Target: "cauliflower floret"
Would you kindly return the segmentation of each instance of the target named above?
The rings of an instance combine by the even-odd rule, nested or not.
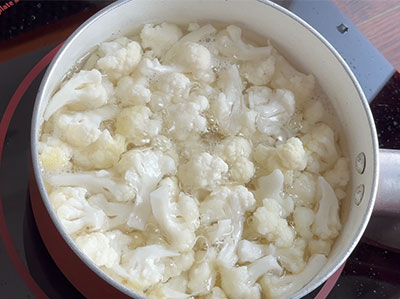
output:
[[[73,110],[86,110],[100,107],[107,103],[108,98],[106,90],[102,84],[102,75],[97,69],[89,71],[80,70],[79,73],[73,75],[71,79],[67,80],[53,96],[50,100],[43,115],[45,122],[56,112],[63,107],[68,105],[69,108]]]
[[[257,189],[254,193],[257,200],[261,201],[264,199],[268,199],[270,198],[274,200],[280,205],[281,215],[284,219],[285,218],[290,215],[293,211],[294,207],[294,203],[291,197],[284,195],[283,192],[284,175],[279,169],[275,169],[271,174],[267,176],[259,177],[257,182],[259,187]]]
[[[271,256],[266,256],[260,259],[259,259],[247,266],[228,268],[223,267],[220,269],[221,277],[221,286],[225,293],[232,298],[242,299],[253,298],[261,298],[260,287],[256,282],[259,278],[266,273],[273,273],[280,276],[283,272],[275,257]]]
[[[278,54],[274,53],[276,59],[275,66],[275,71],[271,81],[271,86],[274,88],[278,88],[290,90],[295,96],[296,100],[296,104],[301,107],[302,103],[310,98],[313,91],[314,90],[315,80],[313,75],[306,75],[298,71],[292,66],[288,62],[284,57]]]
[[[119,159],[121,154],[125,151],[125,138],[120,135],[111,136],[108,130],[104,130],[97,140],[93,143],[81,150],[74,152],[72,161],[78,166],[86,170],[101,169],[106,169],[111,167],[117,163]]]
[[[179,255],[179,253],[167,249],[160,245],[149,245],[147,246],[139,247],[128,252],[123,258],[121,274],[131,281],[132,279],[142,292],[149,287],[158,283],[162,280],[166,268],[165,264],[165,260],[170,257],[175,257]]]
[[[317,198],[319,198],[319,206],[317,211],[315,215],[314,223],[312,225],[312,232],[320,238],[324,240],[329,239],[334,239],[338,235],[341,228],[341,225],[339,217],[339,205],[334,191],[330,185],[326,181],[323,177],[319,177],[318,179]]]
[[[254,213],[250,225],[256,232],[266,237],[267,240],[274,243],[277,247],[290,247],[293,243],[295,236],[295,232],[292,227],[288,225],[287,220],[281,217],[282,213],[282,209],[279,203],[275,199],[269,198],[263,199],[263,206],[259,207]]]
[[[342,187],[346,187],[350,179],[350,175],[348,166],[348,162],[346,158],[339,158],[336,162],[334,168],[326,172],[324,175],[325,180],[329,183],[332,188]]]
[[[97,109],[89,111],[72,113],[58,113],[53,116],[54,120],[54,135],[73,146],[78,147],[85,147],[96,141],[102,132],[100,128],[101,123],[104,121],[113,119],[119,111],[118,107],[114,105],[108,105]]]
[[[306,154],[303,147],[301,140],[295,137],[291,137],[293,138],[288,139],[286,143],[277,146],[277,153],[283,166],[288,169],[293,170],[304,170],[307,163]]]
[[[258,131],[264,134],[278,136],[284,136],[285,139],[287,134],[283,129],[283,126],[288,123],[288,122],[295,111],[295,100],[292,92],[284,89],[277,89],[273,91],[267,87],[261,86],[254,86],[247,89],[247,100],[251,109],[258,113],[256,125]]]
[[[176,72],[161,74],[156,84],[156,88],[164,94],[169,95],[167,96],[172,96],[172,100],[175,102],[182,102],[182,99],[186,99],[188,96],[190,91],[191,81],[184,74]]]
[[[231,136],[226,138],[220,143],[216,147],[215,151],[229,166],[229,174],[231,179],[240,183],[244,184],[250,181],[254,174],[255,170],[254,165],[249,159],[252,151],[252,147],[249,141],[242,137]]]
[[[318,123],[311,131],[311,132],[303,136],[302,139],[304,145],[307,150],[314,154],[318,157],[319,168],[317,172],[321,172],[326,170],[332,167],[338,158],[338,153],[336,148],[335,135],[333,131],[330,127],[323,123]],[[312,161],[312,160],[308,162],[307,169]]]
[[[66,231],[70,234],[74,234],[84,228],[86,228],[92,231],[103,230],[108,226],[107,217],[103,211],[90,205],[89,204],[86,198],[87,190],[83,188],[77,187],[74,188],[68,187],[56,188],[49,196],[54,208]]]
[[[220,158],[216,156],[213,156],[205,152],[201,154],[193,157],[186,163],[180,165],[178,172],[178,177],[183,186],[185,190],[192,190],[203,189],[212,190],[223,181],[224,177],[228,171],[228,165]]]
[[[188,288],[192,293],[197,294],[204,294],[210,291],[210,289],[214,286],[216,279],[217,274],[216,267],[216,250],[213,248],[209,248],[207,252],[205,253],[200,250],[196,252],[196,260],[202,261],[195,263],[189,272],[189,277]]]
[[[178,51],[177,51],[181,46],[183,44],[187,42],[192,42],[196,43],[207,38],[208,37],[210,37],[216,33],[216,30],[212,25],[208,24],[201,27],[200,28],[189,33],[184,36],[169,49],[165,54],[163,58],[163,61],[171,61]]]
[[[173,278],[178,276],[181,277],[186,276],[187,272],[186,271],[190,270],[192,267],[195,261],[195,252],[192,250],[186,250],[188,251],[180,252],[179,256],[167,258],[165,264],[166,266],[163,278],[163,282],[168,280],[172,277]]]
[[[317,254],[312,256],[311,256],[308,262],[303,271],[297,274],[293,275],[285,275],[281,277],[273,276],[269,275],[265,275],[261,278],[260,283],[262,287],[262,291],[264,295],[268,298],[284,298],[294,293],[299,290],[312,280],[319,272],[326,263],[328,259],[323,255]]]
[[[293,215],[293,219],[296,231],[299,235],[308,240],[312,238],[313,234],[310,227],[314,221],[314,213],[310,208],[298,206],[294,211]]]
[[[259,61],[260,60],[270,56],[271,54],[272,48],[271,46],[261,47],[255,47],[249,44],[244,43],[241,38],[241,29],[234,25],[229,25],[226,29],[219,32],[216,37],[216,44],[219,52],[225,56],[230,58],[244,61],[255,60]]]
[[[166,236],[173,249],[180,251],[185,251],[191,248],[194,244],[196,235],[195,232],[199,225],[199,218],[198,205],[192,197],[181,192],[176,198],[173,190],[178,188],[176,180],[170,178],[166,178],[159,183],[159,187],[150,194],[151,207],[153,214],[161,230]]]
[[[144,105],[150,102],[152,94],[147,85],[147,82],[143,80],[136,80],[129,76],[125,76],[119,79],[115,90],[115,94],[119,99],[123,107],[133,106],[138,105]]]
[[[118,201],[126,202],[132,200],[135,196],[135,190],[131,187],[125,184],[118,182],[114,180],[109,172],[105,170],[94,172],[84,172],[66,173],[54,175],[47,178],[47,182],[51,185],[56,187],[59,186],[75,186],[77,187],[82,186],[86,188],[91,194],[96,194],[101,193],[105,194],[109,198]]]
[[[150,193],[155,190],[161,179],[166,175],[174,175],[176,171],[175,161],[170,157],[158,151],[146,150],[130,150],[123,155],[117,165],[117,170],[120,175],[123,176],[126,182],[137,191],[136,199],[134,205],[133,210],[128,219],[128,226],[139,230],[143,230],[151,213]]]
[[[78,236],[75,240],[77,246],[99,267],[104,266],[110,268],[119,263],[120,257],[118,253],[114,250],[110,244],[110,241],[104,233],[97,232],[89,234]],[[124,235],[125,238],[130,238],[128,237]]]
[[[150,142],[150,139],[159,134],[162,124],[161,120],[155,119],[151,119],[152,112],[148,107],[144,106],[135,106],[131,107],[125,108],[117,115],[115,126],[116,126],[116,133],[120,134],[124,136],[136,146],[140,146]]]
[[[140,34],[140,37],[144,48],[150,48],[153,52],[155,56],[160,57],[174,45],[182,36],[182,32],[179,27],[173,24],[169,24],[165,22],[159,25],[149,24],[145,24]]]
[[[159,299],[161,298],[166,299],[195,299],[190,295],[185,293],[187,286],[187,278],[180,276],[178,277],[174,277],[170,279],[164,283],[160,283],[155,287],[154,287],[146,294],[148,298]]]
[[[189,139],[198,137],[198,134],[207,132],[207,119],[200,114],[208,108],[208,101],[204,96],[199,96],[190,101],[190,102],[175,104],[168,106],[166,115],[164,119],[166,127],[167,132],[173,136],[176,139],[180,141],[185,141]]]
[[[43,135],[41,139],[38,143],[38,148],[39,158],[41,165],[46,172],[51,173],[56,173],[68,171],[73,167],[70,161],[72,157],[72,149],[68,145],[56,138],[48,135]]]
[[[128,75],[133,72],[136,67],[139,63],[142,57],[142,50],[140,45],[138,42],[125,39],[124,42],[120,43],[120,39],[110,42],[106,42],[100,45],[100,50],[104,52],[105,56],[99,59],[96,64],[99,69],[107,75],[110,81],[115,82],[125,75]]]
[[[236,249],[241,238],[243,232],[244,214],[249,211],[253,211],[255,207],[255,200],[253,194],[245,187],[241,185],[227,187],[226,185],[215,189],[211,193],[200,205],[200,218],[202,227],[207,227],[214,222],[226,219],[231,220],[231,231],[223,241],[221,246],[222,248],[218,254],[218,264],[228,267],[231,267],[236,264],[238,258],[236,254]]]
[[[240,72],[243,77],[248,80],[251,84],[258,85],[265,85],[269,83],[273,74],[275,70],[275,56],[271,56],[261,61],[258,60],[254,61],[248,61],[243,63],[240,68]]]
[[[211,104],[211,112],[218,125],[219,132],[224,135],[227,136],[235,135],[239,133],[248,134],[254,133],[256,129],[255,126],[256,118],[258,113],[255,111],[249,110],[245,105],[242,93],[244,88],[243,83],[240,77],[238,69],[236,65],[233,65],[225,70],[220,72],[219,75],[218,84],[223,92],[221,92],[218,96]]]
[[[331,248],[333,241],[331,240],[322,240],[320,239],[316,240],[312,239],[314,240],[310,240],[308,244],[308,250],[310,254],[310,255],[319,254],[324,254],[327,258],[331,250]]]
[[[239,242],[237,251],[239,259],[239,263],[253,262],[258,259],[270,254],[272,251],[271,246],[270,246],[263,244],[259,244],[243,239]]]
[[[96,207],[102,210],[109,218],[108,224],[109,222],[108,229],[112,229],[121,225],[126,225],[128,218],[134,204],[130,202],[126,203],[108,201],[106,197],[102,194],[97,194],[90,197],[88,201],[91,206]]]
[[[293,243],[292,247],[284,248],[277,248],[274,255],[278,257],[277,258],[281,266],[293,274],[296,274],[301,272],[305,266],[304,255],[307,244],[305,240],[298,237]]]
[[[287,192],[291,195],[294,200],[296,206],[302,206],[311,207],[315,204],[316,181],[314,177],[311,173],[303,171],[304,172],[295,172],[293,179],[292,185],[287,187]]]
[[[184,72],[191,73],[196,80],[200,80],[205,81],[210,83],[215,81],[215,75],[211,69],[212,64],[211,61],[211,55],[209,50],[201,44],[193,42],[184,42],[180,43],[176,53],[174,57],[172,58],[174,62],[183,67]]]

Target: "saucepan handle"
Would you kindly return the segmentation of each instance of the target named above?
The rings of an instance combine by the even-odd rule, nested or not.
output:
[[[400,150],[396,150],[380,149],[379,157],[380,163],[380,172],[378,189],[375,206],[374,205],[373,216],[384,216],[400,218]]]

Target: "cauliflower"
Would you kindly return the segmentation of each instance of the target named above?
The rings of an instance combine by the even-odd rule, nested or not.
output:
[[[275,70],[275,56],[271,56],[266,59],[253,61],[247,61],[241,64],[240,71],[242,77],[243,77],[252,84],[257,85],[265,85],[269,83],[273,74]]]
[[[259,278],[266,273],[273,273],[280,276],[283,272],[275,257],[271,256],[266,256],[255,261],[247,266],[228,268],[223,267],[220,269],[221,277],[221,284],[222,288],[227,295],[232,298],[244,299],[251,298],[261,298],[260,287],[256,282]]]
[[[278,136],[287,136],[282,127],[287,123],[295,111],[295,102],[293,94],[291,91],[283,89],[277,89],[273,91],[267,87],[259,86],[253,86],[247,90],[247,100],[251,109],[257,112],[256,126],[258,131],[264,134]]]
[[[132,238],[118,230],[114,230],[103,233],[97,232],[80,235],[76,238],[76,242],[79,248],[99,267],[104,266],[107,268],[116,270],[118,272],[124,272],[120,265],[121,260],[126,253],[129,252],[129,247],[132,243]]]
[[[237,250],[239,259],[239,263],[253,262],[258,259],[270,254],[271,253],[272,254],[274,250],[272,250],[270,246],[263,244],[259,244],[243,239],[238,243],[238,248]]]
[[[107,75],[110,81],[115,82],[125,75],[131,74],[139,63],[142,57],[142,51],[141,47],[139,43],[135,41],[131,41],[125,38],[121,38],[111,42],[106,42],[100,45],[99,52],[105,55],[98,60],[96,65],[101,71]]]
[[[253,211],[255,207],[255,200],[253,194],[245,187],[240,185],[228,187],[224,186],[216,188],[205,200],[200,203],[200,214],[201,226],[208,226],[213,223],[220,220],[227,219],[231,219],[231,231],[223,241],[222,248],[218,254],[218,263],[225,266],[232,266],[237,263],[238,258],[235,252],[238,244],[242,236],[244,219],[244,215],[246,212]]]
[[[103,211],[90,205],[86,199],[87,190],[80,187],[62,187],[60,188],[56,188],[49,196],[51,202],[52,202],[54,209],[65,229],[70,234],[74,234],[84,228],[86,228],[92,231],[103,230],[108,226],[107,217]]]
[[[105,169],[109,168],[113,166],[117,163],[119,159],[121,154],[125,151],[125,138],[120,135],[111,136],[108,130],[104,130],[97,140],[93,143],[81,150],[74,152],[72,160],[78,166],[86,170],[96,169]]]
[[[160,245],[149,245],[147,246],[139,247],[127,253],[123,258],[122,268],[126,271],[124,275],[127,278],[134,281],[140,287],[142,291],[147,288],[158,283],[162,280],[164,272],[166,267],[164,262],[166,258],[178,256],[177,252],[169,250]]]
[[[85,147],[96,141],[102,133],[100,126],[103,121],[114,119],[119,110],[117,106],[112,105],[108,105],[97,109],[83,112],[68,113],[58,113],[54,115],[54,134],[64,141],[75,147]]]
[[[152,94],[147,85],[147,81],[142,79],[143,80],[136,80],[129,76],[125,76],[118,80],[117,85],[115,90],[115,94],[118,98],[123,107],[133,106],[138,105],[144,105],[150,102]]]
[[[39,158],[41,165],[46,172],[53,173],[57,173],[70,170],[73,167],[70,161],[72,157],[72,149],[68,145],[61,141],[57,138],[47,135],[43,135],[41,139],[38,144],[38,148]]]
[[[320,238],[324,240],[329,239],[334,239],[338,235],[341,228],[341,225],[339,217],[339,205],[334,191],[330,185],[326,181],[323,177],[319,177],[318,179],[317,198],[319,198],[319,204],[312,227],[312,232]]]
[[[109,218],[108,224],[109,222],[108,228],[111,229],[126,224],[130,213],[132,212],[133,203],[128,202],[128,203],[108,201],[106,197],[102,194],[97,194],[88,198],[88,201],[91,206],[98,208],[103,211]]]
[[[282,164],[285,168],[293,170],[304,170],[307,163],[306,154],[303,147],[301,140],[295,137],[291,137],[293,138],[288,139],[286,143],[277,146],[276,150]]]
[[[301,238],[297,238],[293,243],[292,247],[284,248],[277,248],[274,254],[277,258],[281,266],[293,274],[300,273],[303,269],[305,265],[305,261],[304,259],[305,253],[305,249],[307,245],[306,241]]]
[[[312,280],[319,272],[326,263],[328,259],[323,255],[317,254],[311,256],[308,262],[303,271],[297,274],[293,275],[285,275],[281,277],[273,276],[269,275],[265,275],[261,278],[260,283],[262,287],[262,291],[264,295],[268,298],[282,298],[287,297],[299,290]]]
[[[269,57],[271,54],[272,48],[271,46],[261,47],[255,47],[251,45],[244,43],[241,38],[241,29],[234,25],[229,25],[226,29],[219,32],[216,37],[216,44],[219,52],[225,56],[230,58],[244,61],[255,60],[259,61],[260,60]]]
[[[160,283],[155,287],[154,287],[147,293],[147,297],[157,299],[161,298],[170,299],[184,299],[195,298],[190,295],[185,293],[187,286],[187,278],[180,276],[178,277],[174,277],[164,283]]]
[[[51,185],[56,187],[61,186],[82,186],[88,190],[91,194],[95,194],[102,193],[106,195],[113,200],[120,201],[124,202],[132,200],[135,196],[135,190],[129,186],[125,184],[117,182],[114,180],[109,172],[105,170],[94,172],[80,172],[59,174],[51,176],[47,178],[47,182]]]
[[[208,109],[209,105],[208,100],[203,96],[198,96],[196,97],[192,97],[191,101],[183,103],[173,104],[169,106],[166,111],[166,115],[164,119],[166,126],[166,131],[173,137],[179,141],[183,141],[192,138],[190,137],[196,138],[199,133],[203,133],[207,132],[207,119],[200,114],[207,109]]]
[[[189,272],[189,277],[188,288],[192,293],[197,294],[203,294],[209,292],[214,285],[216,280],[217,273],[216,268],[216,250],[213,248],[209,248],[205,254],[201,251],[196,251],[196,257],[201,258],[201,262],[195,263]]]
[[[335,135],[333,131],[330,127],[323,123],[320,123],[313,127],[310,133],[306,134],[301,138],[305,147],[311,154],[315,154],[317,158],[317,162],[319,166],[315,172],[322,172],[332,167],[338,158],[338,153],[336,148]],[[308,162],[307,169],[312,161],[312,160]]]
[[[283,189],[284,177],[282,173],[279,169],[275,169],[270,175],[261,177],[258,178],[258,187],[254,193],[256,198],[260,201],[267,199],[273,199],[280,206],[280,210],[281,216],[285,218],[290,215],[293,211],[294,206],[292,198],[283,194]]]
[[[215,81],[215,75],[211,69],[212,64],[210,51],[204,46],[198,43],[192,42],[184,42],[180,44],[174,57],[172,58],[175,63],[183,67],[184,71],[193,75],[195,80],[202,80],[210,83]]]
[[[287,192],[291,195],[294,200],[296,206],[302,206],[311,207],[314,205],[315,201],[316,184],[314,176],[311,173],[303,171],[305,172],[296,172],[293,177],[293,181],[291,186],[287,187]]]
[[[190,270],[192,267],[195,261],[195,254],[193,250],[188,250],[183,252],[182,253],[181,251],[179,256],[167,258],[165,261],[166,266],[163,278],[163,281],[166,281],[172,278],[185,276],[187,273],[186,271]]]
[[[253,194],[245,187],[241,185],[234,185],[232,186],[221,186],[214,189],[205,200],[200,203],[200,212],[202,225],[208,225],[216,221],[223,219],[232,219],[231,215],[240,215],[246,212],[255,210],[255,200]],[[213,209],[214,204],[217,207],[221,207],[221,209]]]
[[[216,33],[216,30],[212,25],[208,24],[203,26],[196,30],[192,31],[184,36],[177,42],[167,51],[163,57],[163,61],[168,61],[166,62],[173,60],[173,59],[178,51],[177,51],[181,46],[183,44],[188,42],[192,42],[196,43],[200,41],[204,40],[208,37],[210,37]]]
[[[102,76],[100,72],[94,69],[95,70],[87,71],[81,70],[79,73],[75,74],[61,86],[61,87],[51,98],[47,106],[43,116],[45,121],[46,121],[56,112],[63,107],[68,105],[68,108],[75,110],[84,110],[97,108],[102,106],[107,103],[108,96],[106,90],[102,84]]]
[[[215,119],[218,125],[219,132],[224,135],[227,136],[235,135],[240,132],[246,134],[251,134],[255,132],[255,123],[257,115],[257,112],[250,110],[245,106],[242,93],[244,87],[236,65],[233,65],[226,70],[220,72],[220,76],[218,80],[218,83],[223,91],[218,96],[211,104],[211,112]]]
[[[312,209],[305,207],[299,206],[295,208],[293,215],[293,219],[296,231],[299,235],[308,240],[312,238],[313,234],[310,227],[314,221],[314,217],[315,217],[314,213]]]
[[[184,74],[176,72],[172,72],[170,73],[160,74],[158,81],[156,82],[156,86],[157,90],[161,91],[162,93],[172,97],[175,102],[182,102],[182,100],[188,97],[190,89],[191,82]]]
[[[110,240],[104,233],[97,232],[78,236],[75,240],[77,245],[98,267],[104,266],[110,268],[119,263],[120,257],[118,253],[114,250],[110,244]],[[129,240],[129,236],[124,235],[123,236]]]
[[[330,171],[325,172],[324,176],[325,180],[329,183],[332,188],[342,187],[343,189],[347,185],[350,179],[350,175],[348,166],[348,162],[346,158],[339,158],[336,162],[333,169],[329,170]]]
[[[203,189],[212,190],[219,184],[223,181],[225,175],[228,171],[228,165],[219,157],[210,155],[210,154],[205,152],[199,155],[193,157],[186,163],[181,165],[178,170],[178,178],[182,184],[185,190],[192,190]]]
[[[310,254],[311,255],[318,254],[322,254],[326,256],[326,257],[329,255],[333,241],[331,240],[326,240],[316,239],[318,240],[312,239],[314,240],[310,240],[308,244],[308,250]]]
[[[123,155],[117,165],[117,170],[119,174],[123,176],[126,182],[137,192],[133,210],[128,219],[128,226],[139,230],[143,230],[151,213],[150,193],[155,190],[161,179],[166,175],[173,175],[176,171],[175,161],[170,157],[158,151],[146,150],[130,150]]]
[[[183,35],[181,29],[177,26],[173,24],[169,24],[165,22],[159,25],[149,24],[144,25],[142,30],[140,34],[141,41],[144,48],[150,48],[153,52],[155,56],[160,57],[174,45]]]
[[[173,65],[174,66],[168,65],[162,65],[157,58],[152,59],[146,58],[144,58],[140,63],[138,67],[138,72],[142,75],[149,79],[151,81],[157,81],[160,75],[163,75],[173,73],[178,73],[184,70],[183,69],[183,68],[179,66]]]
[[[290,90],[294,94],[296,101],[297,105],[301,106],[303,102],[304,102],[310,98],[313,91],[314,90],[315,80],[313,75],[306,75],[302,73],[297,71],[294,67],[290,65],[286,59],[280,55],[275,53],[275,71],[270,84],[274,88],[285,89]]]
[[[267,198],[263,200],[263,205],[256,210],[253,214],[252,219],[250,225],[253,229],[255,231],[265,237],[268,241],[273,242],[276,246],[281,247],[290,247],[293,243],[295,237],[295,233],[292,227],[288,225],[287,220],[281,217],[282,213],[282,209],[279,203],[275,199],[271,198]]]
[[[240,183],[244,184],[250,181],[254,174],[255,170],[254,165],[249,159],[252,151],[252,147],[248,140],[242,137],[231,136],[226,138],[220,143],[216,147],[215,151],[229,166],[229,174],[231,179]]]
[[[150,139],[159,134],[162,124],[161,120],[155,119],[150,118],[152,114],[151,110],[145,106],[135,106],[131,107],[125,108],[117,115],[115,126],[116,126],[116,133],[120,134],[124,136],[136,146],[140,146],[150,142]]]
[[[150,193],[150,197],[152,212],[162,232],[166,235],[167,239],[173,248],[179,251],[185,251],[191,248],[194,244],[196,235],[195,232],[199,225],[199,218],[198,205],[193,198],[183,193],[176,194],[177,182],[170,178],[166,178],[159,183],[158,189]]]

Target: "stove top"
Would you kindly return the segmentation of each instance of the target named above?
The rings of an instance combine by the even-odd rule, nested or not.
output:
[[[30,172],[30,132],[31,116],[35,97],[46,67],[55,51],[53,50],[59,44],[53,44],[0,63],[0,88],[1,92],[0,109],[0,153],[1,157],[0,176],[0,298],[85,298],[82,294],[74,287],[56,266],[44,245],[33,216],[30,200],[40,200],[40,198],[30,198],[29,186]],[[328,297],[333,298],[400,298],[400,250],[388,247],[364,237],[347,261],[342,273]],[[400,149],[400,76],[382,63],[386,74],[379,77],[380,84],[371,85],[375,89],[384,86],[375,92],[370,92],[371,105],[378,131],[380,147]],[[320,288],[310,294],[305,298],[313,298],[319,293]],[[286,6],[293,5],[294,1],[290,1]],[[352,26],[347,20],[345,26]]]

